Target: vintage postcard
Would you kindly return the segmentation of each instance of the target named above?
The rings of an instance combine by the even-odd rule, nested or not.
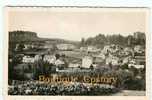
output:
[[[5,8],[5,27],[6,31],[5,42],[5,64],[4,71],[5,89],[6,100],[52,100],[50,99],[57,100],[59,99],[64,100],[76,100],[80,99],[85,100],[93,100],[91,99],[100,100],[113,100],[114,98],[119,100],[148,100],[149,90],[149,65],[148,61],[149,35],[149,8],[115,8],[93,7],[20,7],[9,7]]]

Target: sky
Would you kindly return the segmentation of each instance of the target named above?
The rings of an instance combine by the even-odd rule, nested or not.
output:
[[[85,9],[81,8],[72,10],[67,8],[68,9],[51,9],[31,10],[9,10],[8,13],[8,27],[9,31],[21,30],[28,31],[36,32],[37,33],[39,37],[50,38],[60,38],[64,39],[77,41],[81,40],[82,36],[84,38],[93,37],[99,34],[99,33],[107,35],[114,34],[120,34],[125,35],[134,34],[132,33],[138,31],[143,32],[147,31],[146,30],[145,25],[146,27],[146,13],[143,11],[136,10],[130,11],[132,10],[120,9],[122,10],[117,9],[113,11],[113,9],[103,10],[102,8],[90,9]]]

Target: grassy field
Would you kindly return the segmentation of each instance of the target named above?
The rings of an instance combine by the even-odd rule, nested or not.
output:
[[[75,51],[59,51],[60,54],[65,54],[66,56],[75,58],[82,59],[85,55],[86,53],[85,52]]]
[[[142,91],[128,90],[121,90],[123,91],[113,94],[113,96],[145,96],[146,95],[146,91]]]

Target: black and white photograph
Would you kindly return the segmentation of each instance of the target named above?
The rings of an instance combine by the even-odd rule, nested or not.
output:
[[[147,8],[121,8],[79,7],[46,7],[42,8],[8,7],[7,13],[8,27],[7,25],[8,33],[8,66],[5,66],[7,70],[7,92],[9,96],[146,96],[146,66],[146,49],[147,27]]]

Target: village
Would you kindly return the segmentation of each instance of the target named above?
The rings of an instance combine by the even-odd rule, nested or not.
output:
[[[122,66],[126,64],[129,66],[127,67],[134,67],[138,69],[143,68],[141,69],[145,68],[145,52],[144,47],[140,45],[136,45],[136,46],[132,48],[130,47],[125,47],[113,44],[107,45],[105,45],[103,49],[96,48],[95,46],[90,46],[77,48],[75,45],[71,44],[57,44],[56,47],[56,51],[52,52],[52,49],[54,49],[54,47],[53,45],[49,45],[49,41],[45,41],[47,42],[43,45],[39,46],[35,44],[24,44],[23,52],[21,54],[15,55],[20,57],[21,61],[16,67],[24,66],[24,68],[28,67],[29,65],[33,66],[34,62],[41,61],[41,60],[51,65],[55,65],[56,67],[56,72],[61,72],[65,71],[66,72],[78,69],[82,70],[82,68],[87,69],[93,68],[94,69],[99,69],[105,67],[110,68],[108,67],[116,68]],[[32,50],[32,49],[37,48],[42,49],[33,53]],[[14,50],[17,51],[19,50],[19,44],[16,44],[16,46]],[[10,61],[14,60],[10,58],[9,61]]]
[[[42,75],[46,76],[61,77],[63,78],[71,76],[78,77],[78,79],[76,83],[83,84],[89,84],[83,81],[82,82],[82,77],[98,77],[96,76],[105,77],[112,77],[117,79],[117,80],[114,85],[110,83],[108,84],[104,84],[104,85],[108,85],[116,88],[116,90],[123,86],[124,89],[136,89],[143,90],[145,89],[144,85],[145,83],[144,79],[145,75],[145,46],[140,44],[131,46],[122,45],[116,44],[108,44],[103,46],[103,48],[98,48],[97,46],[93,45],[89,45],[81,46],[76,44],[68,43],[53,43],[49,40],[44,41],[32,42],[28,42],[16,43],[13,49],[10,50],[14,53],[9,52],[9,79],[10,85],[17,84],[18,84],[18,79],[20,81],[26,82],[31,81],[33,85],[35,80],[36,81],[40,79],[38,78]],[[135,84],[136,83],[130,83],[133,84],[131,87],[129,82],[138,82],[139,85],[134,86]],[[134,34],[134,38],[138,38],[138,34]],[[103,83],[102,82],[97,84],[98,85],[103,85]],[[128,45],[129,45],[130,41],[129,39],[128,41]],[[14,83],[14,81],[17,81],[17,83]],[[135,87],[137,86],[140,87],[140,88]],[[62,87],[66,88],[66,86]],[[14,89],[11,91],[15,91]],[[71,84],[71,80],[70,83],[68,84]],[[54,83],[57,84],[59,83]]]
[[[29,52],[24,53],[26,54],[21,54],[22,56],[22,63],[28,64],[33,63],[36,61],[41,60],[45,61],[51,64],[53,64],[57,66],[61,66],[65,64],[65,61],[63,60],[71,60],[71,59],[67,59],[73,57],[72,61],[69,62],[67,67],[72,68],[79,68],[77,67],[90,68],[91,66],[94,68],[105,66],[110,64],[114,66],[116,66],[124,64],[128,64],[129,66],[133,66],[136,68],[144,68],[144,56],[146,55],[143,55],[145,51],[143,47],[139,45],[135,46],[133,49],[128,47],[121,47],[117,45],[111,44],[113,45],[108,45],[103,48],[103,50],[98,49],[95,47],[94,46],[82,47],[78,49],[73,45],[71,44],[59,44],[58,46],[57,44],[58,51],[59,49],[58,54],[62,56],[61,57],[60,56],[58,60],[55,54],[50,54],[49,51],[51,48],[52,47],[48,47],[45,52],[33,52],[35,53]],[[28,50],[27,49],[33,46],[34,47],[33,45],[25,45],[24,49]],[[17,45],[16,47],[16,51],[18,49]],[[66,59],[64,59],[66,57],[68,58]],[[46,46],[43,47],[46,48]]]

